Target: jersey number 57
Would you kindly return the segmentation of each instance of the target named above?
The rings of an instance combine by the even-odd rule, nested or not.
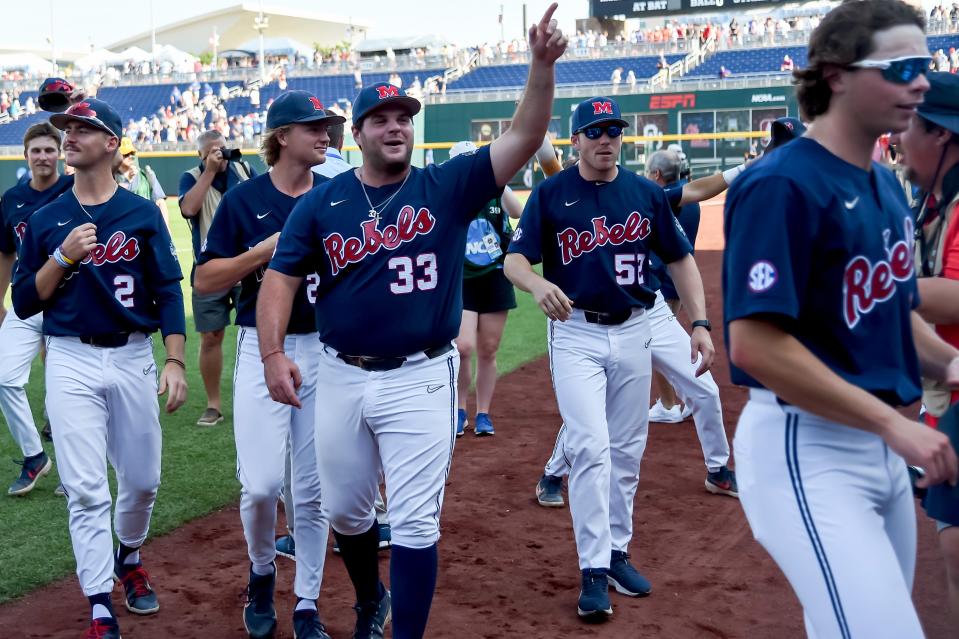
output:
[[[616,254],[614,258],[614,262],[616,274],[616,280],[618,284],[624,285],[643,284],[645,280],[643,272],[643,266],[646,258],[645,254]]]

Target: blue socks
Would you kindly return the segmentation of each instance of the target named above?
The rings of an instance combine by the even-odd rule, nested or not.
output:
[[[416,549],[395,545],[391,548],[390,581],[393,615],[392,621],[394,639],[420,639],[424,636],[436,583],[438,558],[437,544],[421,549]]]

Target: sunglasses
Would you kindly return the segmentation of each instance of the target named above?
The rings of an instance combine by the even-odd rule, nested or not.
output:
[[[596,126],[584,128],[581,132],[590,140],[597,140],[602,136],[604,132],[611,138],[615,138],[620,137],[623,133],[623,127],[615,125],[605,126],[607,127]]]
[[[897,84],[909,84],[919,76],[928,74],[931,57],[903,57],[885,60],[864,60],[853,63],[848,67],[859,69],[878,69],[885,80]]]

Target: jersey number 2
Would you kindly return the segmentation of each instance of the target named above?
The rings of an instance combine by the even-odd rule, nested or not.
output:
[[[129,275],[117,275],[114,279],[113,283],[116,288],[115,297],[125,308],[134,308],[134,278]]]
[[[644,284],[643,266],[645,261],[645,254],[616,254],[614,258],[614,262],[616,274],[616,283],[623,285]]]
[[[397,271],[398,279],[390,284],[390,291],[395,294],[408,294],[417,289],[422,291],[435,289],[437,285],[438,271],[436,261],[436,255],[432,253],[418,255],[415,259],[415,266],[422,269],[422,278],[416,278],[414,272],[414,259],[403,256],[392,257],[388,263],[388,269]]]

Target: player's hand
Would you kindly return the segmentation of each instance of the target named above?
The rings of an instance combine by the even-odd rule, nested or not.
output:
[[[226,168],[227,162],[223,157],[220,148],[214,148],[209,152],[204,160],[204,172],[218,173]]]
[[[80,225],[72,229],[64,241],[61,247],[62,254],[69,259],[78,262],[84,260],[97,243],[96,226],[92,223],[88,222]]]
[[[548,64],[553,64],[563,55],[567,46],[567,40],[557,25],[557,21],[552,17],[558,5],[555,1],[547,9],[539,23],[529,27],[529,49],[534,60]]]
[[[302,384],[302,376],[297,365],[283,353],[277,353],[268,357],[264,362],[265,379],[272,399],[277,402],[298,408],[302,408],[296,392]]]
[[[696,378],[702,375],[711,367],[715,357],[715,349],[709,333],[705,328],[699,326],[693,329],[690,340],[691,346],[691,363],[694,365],[701,354],[702,358],[695,374]]]
[[[277,232],[256,244],[254,248],[262,263],[267,265],[271,259],[275,250],[277,242],[280,236],[281,232]]]
[[[169,391],[165,407],[167,413],[172,413],[185,403],[187,396],[187,383],[185,377],[185,371],[180,365],[174,362],[167,362],[164,367],[159,378],[158,396],[162,396]]]
[[[530,291],[538,305],[547,317],[552,320],[565,321],[570,317],[572,309],[572,302],[559,287],[545,279],[541,278],[532,286]]]
[[[917,466],[925,470],[925,476],[917,481],[916,486],[923,488],[945,482],[955,486],[959,477],[959,464],[955,451],[946,435],[934,429],[903,417],[896,422],[884,438],[889,447],[903,457],[908,465]]]

